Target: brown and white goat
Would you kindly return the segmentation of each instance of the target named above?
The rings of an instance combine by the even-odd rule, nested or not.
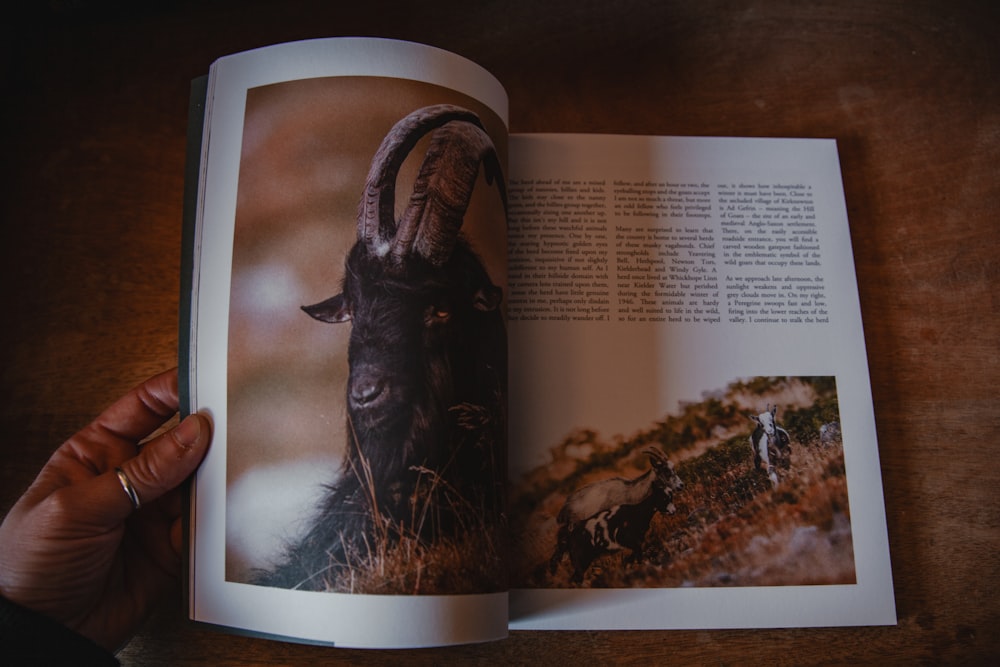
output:
[[[568,497],[557,517],[558,530],[556,548],[550,562],[550,572],[555,572],[560,562],[569,549],[572,536],[579,530],[583,522],[606,510],[619,505],[636,505],[643,502],[653,494],[655,485],[669,493],[683,489],[683,483],[676,473],[672,464],[658,447],[649,447],[642,451],[650,458],[651,469],[632,479],[617,477],[598,481],[577,490]]]
[[[664,488],[656,480],[648,497],[636,504],[621,504],[602,511],[584,521],[570,537],[568,550],[573,568],[572,582],[581,583],[587,570],[595,559],[605,554],[626,550],[631,551],[624,559],[624,564],[640,562],[643,556],[645,538],[654,515],[660,511],[672,514],[676,511],[672,501],[672,493]]]

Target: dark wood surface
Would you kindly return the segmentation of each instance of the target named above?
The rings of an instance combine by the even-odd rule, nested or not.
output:
[[[397,7],[373,0],[347,10],[334,3],[197,2],[76,0],[5,12],[3,33],[2,253],[3,292],[0,509],[6,511],[59,443],[137,381],[176,362],[180,234],[188,84],[221,55],[279,41],[333,35],[376,35],[430,43],[471,58],[496,74],[511,95],[511,130],[693,135],[834,137],[839,140],[872,378],[899,623],[897,627],[739,631],[515,633],[506,641],[486,645],[410,652],[334,650],[237,637],[186,624],[177,601],[167,602],[120,656],[128,664],[488,663],[567,663],[585,660],[631,663],[988,663],[1000,660],[1000,436],[1000,284],[1000,12],[992,1],[799,3],[795,1],[402,3]]]

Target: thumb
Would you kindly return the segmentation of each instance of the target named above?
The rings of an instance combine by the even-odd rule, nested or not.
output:
[[[120,467],[131,484],[141,504],[148,504],[180,485],[199,465],[207,450],[211,434],[211,426],[207,417],[198,413],[187,416],[180,424],[145,444],[138,455],[124,462]],[[108,477],[107,483],[119,487],[117,493],[121,499],[121,506],[126,515],[132,511],[131,500],[121,487],[123,483],[113,469],[101,477]]]

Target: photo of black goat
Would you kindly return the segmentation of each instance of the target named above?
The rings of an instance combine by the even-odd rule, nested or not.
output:
[[[327,489],[316,516],[302,539],[288,548],[280,564],[259,576],[257,584],[309,590],[331,590],[342,570],[405,537],[426,543],[462,532],[489,529],[503,508],[506,461],[507,342],[501,307],[503,294],[460,231],[481,167],[487,183],[497,188],[506,207],[505,183],[494,146],[475,113],[454,105],[435,105],[412,112],[389,130],[372,161],[357,214],[357,239],[344,261],[343,281],[339,294],[301,309],[316,321],[351,326],[348,353],[349,374],[345,394],[348,441],[341,474]],[[394,210],[397,173],[406,157],[425,134],[431,138],[405,210],[397,221]]]

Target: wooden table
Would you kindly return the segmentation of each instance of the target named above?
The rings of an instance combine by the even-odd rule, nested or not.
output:
[[[758,631],[520,633],[494,644],[414,652],[364,652],[293,645],[221,634],[187,625],[178,602],[167,603],[121,655],[126,664],[438,663],[445,661],[561,664],[586,661],[639,663],[983,663],[1000,659],[1000,444],[1000,296],[1000,13],[990,1],[798,3],[794,1],[542,3],[440,3],[431,11],[414,2],[389,10],[377,1],[342,10],[336,3],[219,2],[196,12],[196,3],[135,3],[83,0],[8,13],[4,30],[3,257],[2,401],[3,458],[0,506],[6,512],[57,444],[142,378],[176,363],[180,232],[188,84],[220,55],[278,41],[331,35],[376,35],[425,42],[463,54],[495,73],[510,93],[513,132],[560,131],[651,134],[836,137],[840,146],[872,376],[899,621],[898,627]]]

